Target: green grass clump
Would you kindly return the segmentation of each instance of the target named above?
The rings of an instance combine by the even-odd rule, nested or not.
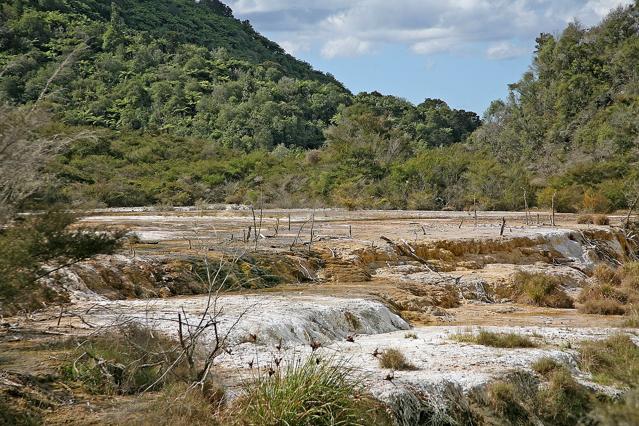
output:
[[[63,367],[66,377],[83,383],[90,392],[97,394],[135,394],[154,384],[153,389],[159,389],[166,383],[186,377],[188,375],[186,361],[180,362],[167,374],[162,378],[167,368],[175,362],[179,355],[178,345],[168,338],[145,327],[131,324],[119,330],[94,337],[80,345],[73,355],[73,359]]]
[[[572,426],[577,424],[589,414],[593,401],[593,397],[584,386],[578,383],[571,375],[567,368],[561,367],[549,373],[547,385],[540,390],[536,397],[535,403],[537,415],[545,421],[544,424],[561,425]]]
[[[417,368],[408,361],[403,353],[399,350],[394,348],[390,348],[383,351],[379,358],[379,363],[382,368],[390,369],[395,370],[414,370]]]
[[[478,334],[468,333],[460,333],[452,336],[454,339],[460,342],[471,343],[487,346],[501,348],[528,348],[537,347],[536,343],[526,336],[514,333],[499,333],[482,330],[480,330]]]
[[[620,334],[615,335],[603,340],[583,342],[579,348],[580,366],[582,369],[591,373],[595,381],[605,384],[612,384],[623,385],[633,387],[639,385],[639,346],[636,345],[629,336]]]
[[[573,308],[574,304],[572,300],[561,287],[561,279],[558,277],[542,273],[517,272],[512,279],[515,295],[515,299],[520,303],[553,308]]]
[[[238,424],[261,425],[355,425],[390,424],[380,404],[376,402],[365,393],[361,385],[357,383],[352,371],[344,366],[331,361],[318,363],[315,359],[310,358],[304,362],[297,362],[270,376],[264,376],[246,384],[244,394],[236,400],[228,417]]]
[[[533,363],[531,367],[534,371],[543,376],[546,376],[555,371],[561,368],[563,368],[562,364],[561,364],[554,359],[549,357],[542,357]]]

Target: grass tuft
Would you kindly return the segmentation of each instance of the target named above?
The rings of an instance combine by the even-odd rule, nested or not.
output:
[[[618,334],[602,340],[583,342],[579,348],[580,366],[582,369],[591,373],[595,381],[605,384],[615,385],[614,384],[629,386],[633,387],[639,385],[639,348],[628,335]]]
[[[357,425],[390,424],[389,420],[381,405],[366,394],[361,385],[354,382],[353,372],[343,365],[332,361],[317,363],[315,359],[310,358],[304,362],[297,362],[270,376],[261,377],[246,384],[243,395],[236,400],[228,416],[239,424],[262,425]]]
[[[542,357],[533,363],[531,367],[536,372],[541,375],[545,377],[551,373],[558,370],[564,367],[563,365],[558,362],[554,359],[549,357]]]
[[[407,360],[404,354],[399,350],[394,348],[390,348],[383,351],[379,358],[379,363],[382,368],[396,370],[402,370],[406,371],[411,370],[416,370],[417,368]]]
[[[610,220],[608,216],[601,214],[584,214],[577,217],[577,224],[591,224],[603,226],[606,225],[610,225]]]
[[[515,274],[512,279],[515,293],[515,299],[520,303],[553,308],[573,308],[574,304],[572,300],[561,287],[561,278],[552,275],[541,273],[532,273],[520,271]]]
[[[608,266],[600,266],[595,269],[593,276],[596,282],[583,289],[579,297],[580,306],[579,311],[589,314],[612,315],[632,315],[636,310],[639,305],[639,262],[628,262],[616,270],[614,270]]]
[[[478,334],[468,333],[461,333],[453,335],[453,339],[461,342],[470,343],[499,348],[528,348],[537,347],[536,343],[526,336],[514,333],[499,333],[482,330],[480,330]]]

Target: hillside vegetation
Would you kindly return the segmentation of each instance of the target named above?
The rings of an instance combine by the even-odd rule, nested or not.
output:
[[[286,54],[280,47],[257,33],[249,23],[234,19],[230,9],[216,0],[117,0],[11,0],[0,8],[0,97],[11,106],[11,114],[27,114],[34,107],[51,111],[51,120],[37,131],[40,139],[91,131],[91,137],[78,138],[41,171],[55,177],[21,203],[24,208],[57,202],[114,206],[153,204],[180,205],[207,202],[263,203],[285,207],[322,205],[364,208],[462,209],[477,201],[484,209],[522,209],[525,194],[529,205],[547,207],[555,191],[559,210],[602,212],[629,207],[636,195],[639,100],[639,3],[613,12],[598,26],[588,29],[573,23],[558,37],[541,34],[531,68],[518,83],[511,85],[508,100],[493,102],[482,121],[475,113],[452,109],[442,101],[430,98],[418,105],[376,92],[353,95],[333,78]]]

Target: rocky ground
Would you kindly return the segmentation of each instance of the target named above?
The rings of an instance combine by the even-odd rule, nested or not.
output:
[[[574,309],[557,309],[518,304],[504,291],[517,271],[538,272],[558,277],[566,294],[575,299],[598,263],[613,263],[624,257],[628,244],[617,227],[623,218],[612,216],[612,226],[577,225],[575,215],[557,215],[554,227],[548,214],[451,212],[403,212],[314,210],[270,210],[261,212],[229,207],[222,210],[136,211],[97,211],[82,218],[84,225],[126,227],[133,235],[120,255],[94,259],[59,272],[50,283],[70,295],[72,303],[23,317],[5,319],[1,338],[7,353],[22,353],[28,329],[52,335],[81,335],[133,321],[177,337],[177,314],[196,323],[208,305],[207,289],[225,287],[214,308],[220,323],[217,333],[228,334],[229,351],[215,360],[229,378],[230,387],[252,374],[252,369],[263,369],[301,357],[313,356],[339,358],[361,373],[372,393],[390,404],[401,405],[417,391],[435,394],[452,384],[468,391],[513,370],[527,370],[536,359],[550,356],[571,365],[575,376],[584,383],[591,383],[589,375],[576,369],[574,346],[581,341],[605,337],[620,332],[636,335],[636,330],[623,327],[624,317],[581,314]],[[531,348],[495,348],[457,341],[454,335],[482,330],[528,336],[536,345]],[[414,366],[414,371],[391,371],[380,367],[376,354],[391,347],[400,350]],[[27,362],[10,356],[8,372],[24,372]],[[201,341],[210,345],[216,337],[209,329]],[[404,410],[405,423],[410,424],[410,410]],[[208,259],[208,279],[204,256]]]

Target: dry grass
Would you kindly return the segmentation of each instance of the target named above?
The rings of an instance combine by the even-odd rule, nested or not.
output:
[[[526,336],[513,333],[498,333],[482,330],[480,330],[478,334],[468,333],[460,333],[452,336],[453,339],[460,342],[470,343],[499,348],[528,348],[537,347],[536,343]]]
[[[561,308],[573,308],[574,304],[572,300],[561,287],[561,278],[552,275],[541,273],[529,273],[520,271],[515,274],[512,279],[515,295],[514,299],[521,303],[544,307]]]
[[[598,266],[593,273],[594,283],[583,289],[579,297],[580,304],[579,311],[590,314],[613,315],[620,315],[627,314],[632,315],[639,303],[639,262],[628,262],[621,267],[615,270],[605,265]]]
[[[387,369],[408,371],[411,370],[416,370],[417,368],[407,360],[404,354],[400,350],[393,348],[389,348],[384,351],[379,357],[379,361],[380,367]]]
[[[584,214],[577,217],[577,224],[591,224],[603,226],[606,225],[610,225],[610,220],[608,216],[600,214]]]
[[[131,324],[118,330],[101,335],[97,335],[86,341],[76,349],[62,370],[66,378],[80,382],[91,392],[97,394],[135,394],[152,385],[154,389],[159,389],[165,384],[183,379],[188,376],[186,361],[180,362],[167,375],[163,374],[178,358],[178,347],[177,343],[157,332],[153,332],[147,328]]]

